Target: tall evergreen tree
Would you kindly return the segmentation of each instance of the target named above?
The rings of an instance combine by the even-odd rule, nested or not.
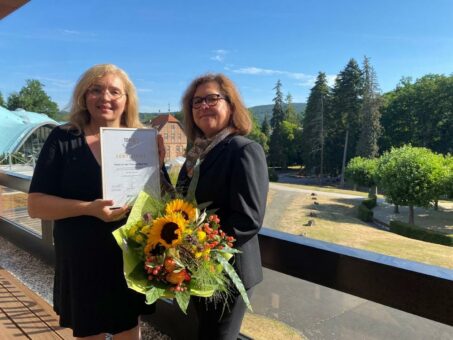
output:
[[[369,59],[365,55],[363,65],[363,91],[361,112],[362,118],[362,124],[359,138],[356,149],[356,156],[359,156],[367,158],[374,158],[378,156],[379,149],[378,146],[378,140],[381,134],[381,130],[380,120],[381,116],[380,111],[380,97],[376,74],[373,67],[370,64]]]
[[[330,90],[327,83],[326,73],[322,72],[319,72],[314,87],[311,89],[302,123],[303,127],[302,134],[302,157],[305,168],[307,174],[315,173],[319,175],[323,174],[324,167],[325,121],[324,116],[329,107],[330,97]]]
[[[56,118],[58,111],[58,105],[54,102],[51,99],[43,89],[44,85],[40,81],[36,80],[27,80],[25,86],[17,93],[13,93],[8,97],[7,106],[8,110],[14,110],[18,108],[21,108],[28,111],[42,113],[46,114],[52,118]]]
[[[326,118],[328,139],[326,141],[326,170],[333,175],[337,175],[341,173],[349,159],[355,156],[355,152],[362,122],[361,111],[362,79],[362,73],[360,67],[354,59],[351,59],[343,70],[339,74],[336,79],[332,97],[332,108],[328,113]]]
[[[300,120],[298,119],[298,115],[294,106],[292,96],[289,92],[286,97],[285,119],[285,120],[293,124],[300,125]]]
[[[270,165],[274,166],[287,167],[287,160],[285,152],[284,141],[284,132],[283,123],[285,119],[285,113],[283,107],[283,95],[281,89],[281,84],[280,80],[278,80],[274,89],[276,91],[276,95],[273,100],[274,102],[273,110],[273,114],[271,119],[272,133],[270,138],[269,149],[269,161]]]
[[[265,114],[263,121],[261,125],[261,130],[263,134],[264,134],[269,138],[271,134],[271,127],[269,121],[268,116],[269,115]]]
[[[5,106],[5,102],[2,94],[0,90],[0,106],[4,107]]]
[[[285,114],[284,107],[283,94],[281,90],[282,85],[280,80],[278,80],[274,89],[276,93],[275,97],[273,99],[274,104],[272,112],[271,125],[272,129],[274,129],[285,120]]]

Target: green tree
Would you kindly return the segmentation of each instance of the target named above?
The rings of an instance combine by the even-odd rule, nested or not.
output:
[[[362,121],[360,134],[356,149],[356,155],[369,158],[374,158],[378,156],[379,149],[378,146],[378,141],[382,131],[380,123],[381,114],[380,113],[380,97],[376,74],[369,62],[369,58],[365,57],[363,65],[363,92],[361,110]]]
[[[0,90],[0,106],[4,107],[5,106],[5,102],[2,94]]]
[[[13,93],[8,97],[7,106],[8,110],[14,110],[21,108],[28,111],[42,113],[47,114],[51,118],[56,119],[58,111],[58,105],[54,102],[51,99],[46,93],[43,88],[44,86],[40,81],[36,80],[27,80],[25,86],[17,93]]]
[[[332,101],[332,105],[325,120],[327,124],[326,155],[326,167],[328,172],[333,175],[344,174],[344,168],[349,159],[355,156],[356,146],[362,124],[361,110],[362,82],[362,72],[358,64],[354,59],[350,60],[343,70],[337,76],[333,90]]]
[[[379,159],[376,173],[378,185],[382,189],[387,200],[392,203],[398,205],[409,206],[409,223],[414,225],[414,206],[427,207],[438,198],[438,183],[443,179],[443,170],[444,162],[443,157],[426,148],[414,147],[409,145],[398,148],[393,148],[389,151],[385,152]]]
[[[269,121],[268,116],[269,115],[265,114],[263,121],[261,125],[261,132],[267,136],[269,138],[271,134],[271,127]]]
[[[183,125],[184,123],[184,115],[182,111],[178,111],[174,113],[175,118],[179,120]]]
[[[452,155],[448,155],[446,156],[445,157],[445,165],[447,169],[446,171],[444,188],[445,190],[445,194],[446,194],[448,198],[453,199],[453,157]]]
[[[289,92],[286,97],[285,119],[285,120],[294,124],[298,125],[300,124],[300,120],[293,104],[293,101],[292,96]]]
[[[280,80],[278,80],[274,89],[277,92],[273,100],[274,101],[273,112],[271,120],[272,132],[270,139],[269,146],[269,162],[271,166],[287,167],[287,158],[285,152],[285,136],[282,125],[285,119],[285,113],[283,107],[283,95],[281,89],[282,86]]]
[[[257,142],[262,146],[265,153],[267,154],[269,149],[268,142],[268,136],[262,132],[257,119],[253,113],[249,111],[252,119],[252,130],[248,136],[251,139]]]
[[[292,165],[301,164],[301,145],[300,141],[302,140],[301,132],[302,132],[300,125],[289,121],[284,121],[281,125],[281,131],[283,143],[283,150],[285,157],[287,165]]]
[[[425,147],[444,154],[453,152],[453,76],[435,75],[427,75],[413,82],[410,78],[403,78],[394,91],[389,92],[384,95],[384,102],[381,122],[385,132],[380,141],[381,150],[387,150],[394,146],[401,146],[409,143],[416,146]]]
[[[316,173],[320,176],[323,176],[324,166],[324,150],[326,133],[325,132],[325,112],[328,110],[330,98],[330,90],[327,83],[326,73],[322,72],[319,72],[314,87],[311,89],[302,123],[303,129],[301,139],[301,156],[307,173]]]
[[[268,152],[269,162],[270,166],[286,168],[288,163],[287,162],[287,156],[285,152],[286,151],[285,140],[285,134],[283,126],[283,122],[274,128],[269,142],[269,154]]]
[[[286,119],[285,115],[283,98],[283,94],[281,89],[282,85],[280,80],[278,80],[274,89],[276,93],[275,97],[273,99],[274,104],[272,112],[271,122],[271,126],[273,130],[274,129]]]
[[[346,168],[345,173],[346,178],[352,180],[356,185],[368,187],[369,189],[369,197],[376,195],[376,181],[375,181],[377,166],[377,159],[372,159],[359,157],[355,157],[350,160]]]

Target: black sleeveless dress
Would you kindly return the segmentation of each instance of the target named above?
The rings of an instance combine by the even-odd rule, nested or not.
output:
[[[60,317],[60,326],[72,328],[75,337],[84,337],[105,332],[114,334],[136,327],[139,314],[149,314],[154,312],[154,305],[148,307],[145,303],[145,296],[128,289],[123,273],[122,253],[111,232],[124,224],[126,220],[108,223],[89,215],[55,220],[54,233],[55,253],[54,310]],[[29,192],[38,192],[76,200],[91,201],[102,197],[101,169],[85,140],[84,134],[57,126],[48,137],[38,159]]]

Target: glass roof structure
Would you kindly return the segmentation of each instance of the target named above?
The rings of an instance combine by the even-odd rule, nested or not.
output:
[[[10,111],[5,108],[0,106],[0,155],[12,153],[19,151],[20,149],[34,133],[42,127],[51,128],[60,124],[47,116],[48,115],[22,110]]]

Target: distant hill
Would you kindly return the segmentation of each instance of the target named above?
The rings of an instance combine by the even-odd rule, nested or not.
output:
[[[260,122],[262,122],[266,113],[270,119],[272,115],[272,111],[274,104],[267,105],[262,105],[250,107],[248,108]],[[164,113],[158,112],[160,113],[139,113],[141,122],[147,122],[160,115],[168,113]],[[301,113],[305,112],[306,103],[292,103],[295,108],[296,112]],[[59,117],[58,121],[68,121],[69,112],[65,111],[58,112]],[[182,118],[182,112],[172,112],[173,115],[176,115],[177,118]],[[284,104],[284,109],[286,106]]]
[[[153,119],[159,115],[164,114],[166,113],[139,113],[141,123],[142,122],[147,122]]]
[[[269,120],[272,116],[272,111],[274,104],[270,104],[268,105],[262,105],[250,107],[248,108],[260,122],[262,122],[264,118],[265,114],[267,114]],[[306,104],[307,103],[293,103],[294,109],[295,107],[296,112],[301,113],[303,114],[305,110]],[[284,108],[286,108],[286,104],[285,103]]]

